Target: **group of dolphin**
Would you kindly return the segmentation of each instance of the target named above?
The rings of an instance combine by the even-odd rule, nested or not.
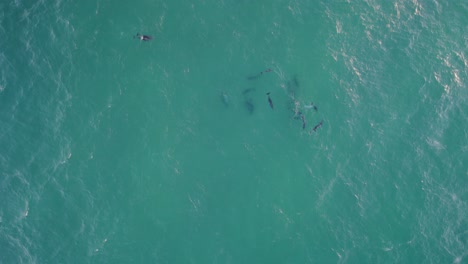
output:
[[[293,105],[292,109],[294,114],[293,117],[295,119],[300,119],[302,122],[302,128],[306,130],[306,120],[305,115],[301,110],[301,103],[297,100],[295,98],[295,93],[296,91],[299,87],[299,82],[296,75],[293,78],[287,82],[286,87],[288,94],[291,99],[291,104]],[[303,104],[302,107],[303,111],[309,110],[313,110],[316,112],[318,111],[318,107],[312,102],[308,103],[310,104]],[[314,132],[323,125],[323,120],[322,120],[317,124],[316,124],[312,130],[309,132]]]
[[[297,119],[302,121],[302,128],[306,130],[306,118],[304,114],[300,111],[301,107],[300,102],[294,99],[295,90],[299,87],[299,83],[296,76],[290,81],[288,81],[287,86],[288,93],[294,105],[293,110],[294,114],[292,118]],[[247,88],[242,92],[244,99],[244,104],[247,110],[252,115],[255,107],[251,95],[255,90],[254,88]],[[263,76],[264,74],[273,71],[269,68],[257,74],[251,75],[247,77],[247,80],[255,80]],[[302,105],[303,111],[310,110],[318,111],[318,107],[312,103]],[[223,102],[225,106],[229,106],[229,97],[226,92],[222,92],[221,97]],[[268,103],[271,109],[274,110],[274,105],[273,101],[271,97],[271,91],[266,93]],[[313,127],[309,133],[314,132],[323,125],[323,119]]]
[[[294,99],[295,90],[299,87],[299,83],[296,76],[292,80],[287,82],[287,87],[289,95],[293,101],[294,105],[294,114],[293,118],[302,120],[302,128],[305,129],[306,127],[306,121],[305,116],[300,110],[300,102]],[[249,113],[252,114],[254,110],[254,104],[252,99],[250,93],[254,91],[253,87],[243,90],[243,94],[245,101],[245,105]],[[263,76],[264,74],[273,71],[269,68],[260,72],[260,73],[248,76],[246,80],[255,80]],[[133,37],[138,39],[141,41],[149,41],[153,39],[151,36],[138,33]],[[301,107],[304,109],[312,109],[317,112],[318,110],[317,106],[311,102],[310,104],[306,104]],[[229,104],[229,97],[227,93],[223,92],[221,96],[223,102],[227,107]],[[271,92],[267,92],[266,94],[269,105],[274,110],[274,105],[271,96]],[[314,126],[311,132],[314,132],[323,125],[323,119],[319,123]]]

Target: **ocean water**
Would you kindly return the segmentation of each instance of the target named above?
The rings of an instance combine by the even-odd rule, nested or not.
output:
[[[127,2],[54,0],[50,1],[17,0],[0,2],[0,263],[468,263],[468,1],[415,0],[315,1],[297,0],[252,1],[236,0],[156,1]],[[133,37],[138,32],[154,38],[146,43]]]

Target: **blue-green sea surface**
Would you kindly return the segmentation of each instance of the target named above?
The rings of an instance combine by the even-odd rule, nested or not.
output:
[[[464,1],[417,0],[317,1],[295,0],[250,1],[240,0],[151,1],[14,1],[0,2],[0,263],[468,263],[468,3]],[[152,41],[139,41],[137,33],[152,36]]]

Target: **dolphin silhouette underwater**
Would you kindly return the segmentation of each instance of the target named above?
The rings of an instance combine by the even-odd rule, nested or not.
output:
[[[253,102],[251,98],[247,98],[249,99],[246,99],[245,104],[246,107],[249,113],[249,114],[253,114],[255,107]]]
[[[263,71],[258,74],[249,76],[246,78],[249,80],[253,80],[257,79],[263,75],[265,73],[273,71],[271,70],[273,69],[269,68]]]
[[[225,91],[221,92],[220,97],[223,104],[227,107],[230,105],[230,99],[229,95],[225,92],[223,92]]]

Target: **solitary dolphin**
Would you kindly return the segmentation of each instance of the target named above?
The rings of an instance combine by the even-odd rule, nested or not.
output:
[[[139,33],[137,33],[134,37],[135,39],[135,37],[140,39],[142,41],[148,41],[152,39],[152,37],[147,35],[142,35]]]
[[[266,93],[266,94],[268,97],[268,101],[271,108],[274,109],[273,103],[271,98],[270,97],[270,92]]]

